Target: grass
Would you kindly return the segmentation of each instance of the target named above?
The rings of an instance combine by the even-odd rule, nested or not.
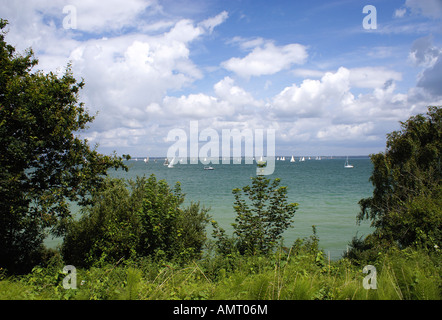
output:
[[[124,261],[117,265],[106,265],[85,270],[77,270],[77,289],[65,290],[62,285],[62,280],[66,275],[62,273],[63,266],[61,261],[56,259],[46,268],[35,267],[32,273],[21,277],[4,278],[0,282],[0,299],[90,299],[105,300],[109,299],[128,300],[144,299],[153,300],[211,300],[383,300],[440,300],[442,286],[440,257],[431,257],[426,253],[414,250],[396,251],[381,255],[374,263],[377,270],[377,289],[366,290],[363,285],[364,274],[361,267],[344,258],[337,261],[326,261],[320,251],[302,248],[301,250],[280,251],[270,256],[255,256],[251,257],[237,256],[224,257],[208,256],[198,261],[193,261],[184,266],[146,260],[142,261]]]

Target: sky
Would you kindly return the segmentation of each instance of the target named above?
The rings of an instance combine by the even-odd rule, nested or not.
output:
[[[367,155],[384,151],[387,133],[400,129],[400,123],[413,115],[425,113],[428,105],[442,105],[442,0],[339,0],[282,1],[244,0],[120,0],[98,1],[0,0],[0,17],[9,21],[6,41],[16,47],[20,53],[31,47],[39,61],[36,69],[62,75],[70,62],[75,78],[86,81],[80,97],[89,112],[97,116],[87,130],[79,134],[102,153],[129,154],[133,156],[165,156],[173,142],[167,140],[168,133],[178,128],[189,133],[191,121],[198,121],[199,130],[212,129],[220,134],[225,129],[275,130],[276,155]]]

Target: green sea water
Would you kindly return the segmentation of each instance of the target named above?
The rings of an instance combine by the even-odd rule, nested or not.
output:
[[[272,179],[281,178],[281,185],[288,187],[288,201],[299,203],[299,208],[295,214],[293,228],[288,229],[284,235],[284,245],[289,246],[297,239],[307,237],[312,234],[312,225],[316,226],[321,248],[333,259],[340,258],[354,235],[364,236],[372,232],[368,222],[357,225],[356,216],[359,211],[358,201],[363,198],[372,195],[373,188],[369,180],[372,170],[371,161],[366,157],[353,158],[349,159],[354,168],[350,169],[344,167],[345,158],[339,158],[316,160],[312,159],[299,162],[299,158],[292,164],[287,156],[285,161],[275,161],[275,169],[272,175],[266,176]],[[182,190],[186,195],[186,202],[194,201],[211,208],[209,215],[231,234],[232,230],[231,225],[236,217],[233,208],[234,199],[232,189],[245,186],[251,183],[251,179],[256,173],[256,165],[243,164],[213,164],[214,170],[204,170],[204,164],[176,164],[173,169],[163,165],[164,159],[151,159],[146,164],[141,158],[137,161],[132,160],[128,162],[130,168],[129,172],[111,171],[112,176],[131,178],[139,176],[155,174],[158,179],[165,179],[172,187],[178,180],[181,184]]]

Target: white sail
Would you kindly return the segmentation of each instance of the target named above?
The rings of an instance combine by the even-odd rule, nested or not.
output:
[[[175,160],[175,156],[168,165],[168,168],[174,168]]]
[[[349,165],[348,159],[348,155],[345,163],[344,168],[353,168],[354,166],[350,164]]]

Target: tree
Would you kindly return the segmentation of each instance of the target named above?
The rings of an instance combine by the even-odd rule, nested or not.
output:
[[[78,202],[81,206],[87,203],[91,191],[101,186],[109,168],[128,168],[122,163],[122,157],[101,155],[89,146],[86,139],[82,140],[79,135],[95,117],[89,115],[83,104],[78,102],[78,94],[85,82],[76,82],[69,65],[63,76],[59,77],[53,73],[45,74],[39,71],[31,72],[38,62],[30,49],[23,55],[15,54],[15,48],[5,42],[7,21],[0,19],[0,202],[0,266],[12,272],[23,272],[36,262],[47,228],[54,235],[62,235],[64,231],[64,222],[70,215],[68,201]]]
[[[137,178],[137,180],[126,183],[123,179],[107,178],[103,187],[93,193],[90,205],[83,207],[81,211],[81,218],[77,220],[73,219],[67,224],[67,231],[62,242],[61,251],[64,261],[77,267],[89,267],[99,261],[103,262],[114,263],[122,258],[127,259],[135,256],[140,227],[140,223],[136,213],[141,208],[145,179]]]
[[[204,208],[200,210],[199,203],[191,203],[189,207],[182,209],[181,207],[186,197],[182,194],[180,184],[176,183],[173,189],[169,187],[165,180],[158,181],[152,174],[145,185],[145,193],[143,198],[142,207],[139,212],[140,226],[141,229],[137,253],[142,256],[153,256],[169,260],[174,259],[181,261],[185,261],[199,256],[206,239],[205,227],[209,221],[208,209]]]
[[[376,228],[374,236],[369,237],[372,245],[375,238],[384,243],[396,244],[402,247],[417,245],[429,248],[440,247],[442,243],[442,194],[441,183],[442,129],[442,109],[438,107],[429,107],[427,114],[414,116],[401,123],[401,130],[387,134],[386,152],[371,155],[371,160],[373,164],[373,172],[370,179],[374,187],[373,196],[363,199],[359,202],[361,209],[358,220],[371,219],[372,225]]]
[[[283,232],[291,226],[293,217],[298,207],[298,203],[288,203],[287,198],[287,187],[281,186],[279,177],[272,181],[261,175],[252,178],[252,182],[251,186],[246,186],[241,189],[237,188],[232,191],[235,197],[234,208],[236,215],[235,223],[232,225],[234,229],[234,239],[230,239],[225,235],[225,231],[213,220],[212,224],[214,228],[213,236],[218,239],[218,247],[219,251],[226,253],[234,249],[238,250],[242,254],[252,255],[261,253],[264,254],[270,253],[282,237]]]
[[[78,266],[88,267],[96,263],[115,263],[121,259],[135,259],[141,257],[149,257],[156,259],[174,260],[178,262],[184,262],[199,257],[206,239],[205,229],[209,219],[206,208],[200,208],[199,203],[191,203],[188,207],[180,208],[185,199],[178,182],[172,190],[164,180],[159,181],[152,174],[148,179],[144,177],[128,182],[122,179],[106,179],[106,187],[95,193],[92,198],[92,204],[83,210],[81,219],[69,223],[68,231],[63,242],[62,251],[63,257],[66,262]]]

